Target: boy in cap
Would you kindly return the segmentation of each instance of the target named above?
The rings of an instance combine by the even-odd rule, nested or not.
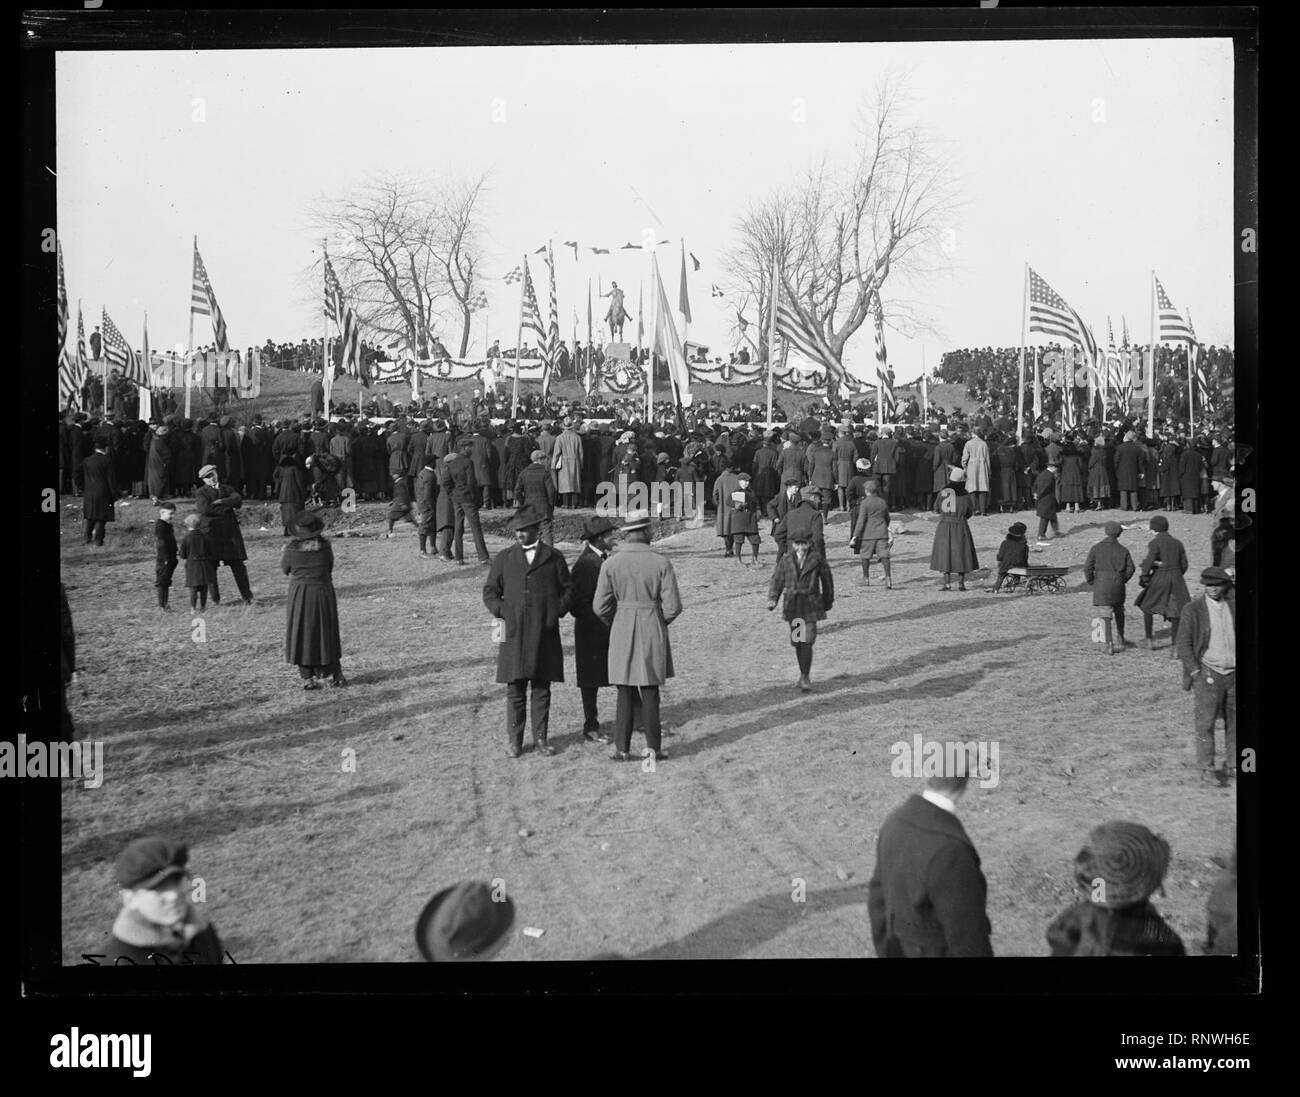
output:
[[[1027,568],[1029,561],[1029,549],[1026,538],[1027,528],[1024,523],[1017,522],[1008,527],[1007,534],[999,548],[997,555],[998,573],[994,584],[990,589],[994,594],[1000,591],[1007,576],[1012,568]]]
[[[1104,526],[1105,539],[1091,548],[1084,567],[1084,579],[1093,589],[1093,603],[1095,607],[1108,607],[1113,615],[1115,637],[1119,648],[1128,646],[1124,638],[1124,605],[1126,598],[1126,583],[1133,575],[1136,569],[1129,551],[1117,541],[1124,531],[1119,522],[1109,521]],[[1112,654],[1117,643],[1112,639],[1110,619],[1104,616],[1107,654]]]
[[[890,515],[887,502],[877,493],[877,482],[869,479],[864,485],[864,494],[851,531],[850,543],[853,550],[861,559],[863,585],[869,584],[870,560],[874,557],[880,560],[884,572],[886,589],[892,589],[892,581],[890,559]]]
[[[186,560],[186,586],[190,592],[190,609],[205,609],[210,591],[215,605],[219,601],[216,562],[212,555],[209,539],[200,528],[200,517],[192,512],[183,520],[187,531],[179,547],[179,557]]]
[[[406,475],[402,472],[393,472],[391,476],[392,482],[392,498],[387,515],[385,537],[391,540],[394,536],[394,527],[397,520],[404,520],[413,524],[417,524],[411,512],[410,492]]]
[[[188,846],[160,836],[147,836],[134,841],[120,854],[115,867],[122,907],[114,923],[105,953],[109,966],[131,966],[139,964],[222,964],[224,955],[218,934],[189,899],[190,880],[187,868]]]
[[[168,502],[161,502],[158,507],[158,515],[154,524],[154,537],[156,553],[155,585],[157,592],[158,606],[164,610],[168,610],[169,592],[173,576],[178,564],[178,549],[171,521],[175,511],[175,506]]]
[[[1235,594],[1231,576],[1223,568],[1211,567],[1201,572],[1202,592],[1184,607],[1175,641],[1177,653],[1182,665],[1184,690],[1194,690],[1194,726],[1197,764],[1206,784],[1222,784],[1222,779],[1236,777],[1235,690]],[[1220,774],[1214,769],[1214,727],[1220,715],[1224,721],[1224,772]]]
[[[742,472],[737,475],[736,486],[724,504],[731,510],[730,531],[730,545],[740,563],[744,566],[757,566],[760,540],[758,524],[759,499],[751,487],[749,474]],[[745,561],[743,554],[743,544],[747,538],[751,547],[752,561]]]
[[[834,592],[832,573],[824,558],[813,546],[813,534],[811,524],[797,526],[789,532],[791,550],[777,561],[769,586],[767,610],[772,611],[784,593],[783,614],[791,629],[791,643],[794,647],[800,672],[797,686],[803,693],[811,690],[810,673],[818,623],[833,608]]]
[[[1045,934],[1054,956],[1185,956],[1184,944],[1151,904],[1148,898],[1160,887],[1169,864],[1170,846],[1141,824],[1119,821],[1096,827],[1089,835],[1088,842],[1075,858],[1075,880],[1081,892],[1089,897],[1065,910],[1054,919]]]

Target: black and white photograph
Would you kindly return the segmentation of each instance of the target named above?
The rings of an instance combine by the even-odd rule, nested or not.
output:
[[[296,12],[293,34],[259,13],[162,12],[133,39],[126,16],[90,7],[25,21],[52,131],[24,153],[26,286],[22,389],[25,552],[37,561],[14,631],[31,676],[0,758],[7,785],[51,791],[36,862],[52,892],[24,909],[31,986],[68,1007],[84,994],[236,994],[244,978],[289,994],[299,985],[474,991],[475,984],[716,990],[722,960],[756,994],[833,977],[902,989],[917,977],[877,959],[978,959],[925,971],[1063,993],[1139,993],[1152,974],[1172,993],[1259,993],[1258,865],[1256,8],[1182,9],[1176,24],[1138,8],[1027,20],[1010,11],[834,13],[839,30],[792,40],[776,12],[615,18],[568,10],[548,32],[468,14],[397,12],[391,33],[356,13]],[[1250,1069],[1248,1025],[1223,1001],[1187,1032],[1125,1007],[1090,1052],[1105,1073]],[[50,1041],[48,1068],[142,1064],[73,1030]],[[428,964],[476,962],[445,983]]]

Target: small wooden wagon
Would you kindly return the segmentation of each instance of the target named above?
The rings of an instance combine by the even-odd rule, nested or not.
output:
[[[1066,577],[1069,568],[1035,565],[1022,568],[1013,568],[1008,571],[1004,588],[1012,592],[1023,587],[1029,594],[1054,593],[1064,593],[1067,589]]]

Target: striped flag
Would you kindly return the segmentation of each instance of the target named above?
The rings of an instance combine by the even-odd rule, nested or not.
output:
[[[125,379],[147,387],[149,379],[145,374],[140,359],[130,346],[104,309],[102,313],[102,326],[103,352],[110,365],[118,368]]]
[[[843,366],[817,327],[808,320],[797,303],[789,286],[782,279],[781,292],[777,293],[776,312],[776,330],[805,357],[826,368],[828,378],[841,383],[845,380],[846,374]]]
[[[340,334],[342,346],[341,369],[343,373],[360,381],[364,387],[369,387],[371,382],[369,365],[363,359],[359,337],[359,322],[354,311],[347,303],[327,254],[324,260],[324,311],[326,316],[333,320]],[[332,376],[324,383],[332,389]]]
[[[1097,355],[1097,346],[1092,334],[1076,312],[1030,267],[1030,289],[1029,332],[1039,332],[1064,339],[1082,348],[1089,364],[1095,363]]]
[[[1189,325],[1174,308],[1157,276],[1155,283],[1157,293],[1158,329],[1158,338],[1160,342],[1185,342],[1190,345],[1194,340],[1194,336]]]
[[[589,399],[597,394],[598,380],[594,341],[592,300],[590,279],[589,278],[587,309],[587,328],[588,336],[586,353],[585,388],[586,394]]]
[[[874,325],[875,329],[876,372],[881,400],[881,405],[886,417],[893,417],[897,410],[897,400],[893,389],[892,376],[887,366],[887,355],[884,334],[881,302],[878,293],[875,296]]]
[[[89,370],[83,319],[79,302],[77,333],[77,343],[74,355],[65,348],[60,364],[59,384],[61,407],[67,407],[70,402],[80,407],[81,395]]]
[[[1197,392],[1197,403],[1200,407],[1208,409],[1211,404],[1209,382],[1199,351],[1199,345],[1196,339],[1192,322],[1192,318],[1189,309],[1187,317],[1187,324],[1191,337],[1189,348],[1189,354],[1192,367],[1192,372]]]
[[[223,352],[230,350],[226,325],[195,241],[191,309],[192,314],[210,317],[212,324],[216,349]]]
[[[57,268],[57,298],[58,352],[61,356],[66,346],[67,331],[69,324],[69,309],[61,242],[56,240]]]
[[[683,244],[681,263],[679,297],[679,311],[688,325],[692,322],[692,318],[689,300],[686,263],[686,255]]]

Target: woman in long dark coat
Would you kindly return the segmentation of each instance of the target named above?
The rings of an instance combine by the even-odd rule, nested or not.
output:
[[[172,495],[188,496],[193,495],[197,465],[194,460],[194,452],[195,446],[191,420],[184,419],[172,438]]]
[[[296,522],[292,539],[285,545],[281,563],[282,571],[290,577],[287,608],[286,662],[297,665],[306,690],[320,689],[320,679],[331,676],[331,686],[342,687],[348,684],[341,670],[341,643],[337,599],[332,583],[333,555],[329,542],[322,534],[325,525],[318,515],[302,511]]]
[[[930,570],[944,573],[943,591],[951,591],[951,576],[955,571],[959,578],[958,590],[965,591],[965,575],[978,569],[979,565],[973,539],[968,522],[974,508],[972,499],[964,490],[965,473],[958,469],[952,471],[950,483],[937,495],[935,511],[940,514],[932,550]]]
[[[364,499],[381,495],[384,491],[385,455],[382,445],[371,427],[365,427],[359,433],[353,445],[352,450],[354,488],[358,496]]]
[[[1204,458],[1194,446],[1188,445],[1179,458],[1179,473],[1180,489],[1184,511],[1194,514],[1201,514],[1201,481],[1205,466]]]
[[[1088,459],[1088,476],[1087,495],[1093,502],[1093,510],[1099,510],[1104,506],[1108,507],[1114,494],[1114,482],[1111,472],[1112,455],[1109,435],[1097,438]]]
[[[506,444],[505,466],[502,475],[503,491],[507,505],[519,506],[522,502],[513,498],[514,489],[520,475],[531,463],[531,453],[535,447],[532,439],[524,433],[519,423],[513,421],[507,425],[512,429]]]
[[[1172,640],[1176,637],[1182,609],[1192,600],[1184,576],[1189,566],[1184,545],[1168,533],[1169,525],[1167,517],[1157,515],[1151,519],[1150,528],[1155,535],[1149,543],[1147,555],[1140,567],[1139,582],[1142,588],[1133,604],[1143,612],[1145,644],[1148,649],[1153,648],[1153,618],[1158,613],[1170,622],[1171,655],[1176,655]]]
[[[161,424],[153,434],[149,446],[146,467],[146,477],[149,494],[153,502],[168,497],[171,485],[171,447],[169,439],[169,427]]]
[[[996,469],[997,501],[1000,512],[1005,508],[1013,511],[1019,509],[1022,494],[1019,488],[1018,455],[1009,436],[999,436],[991,458]]]
[[[1083,460],[1073,441],[1067,440],[1061,449],[1061,459],[1062,465],[1059,486],[1059,502],[1072,513],[1077,513],[1084,502],[1085,480],[1086,472]]]
[[[1175,503],[1181,492],[1179,477],[1179,464],[1180,452],[1174,441],[1170,439],[1165,442],[1160,451],[1158,470],[1159,484],[1159,493],[1164,509],[1171,511],[1175,510]]]

